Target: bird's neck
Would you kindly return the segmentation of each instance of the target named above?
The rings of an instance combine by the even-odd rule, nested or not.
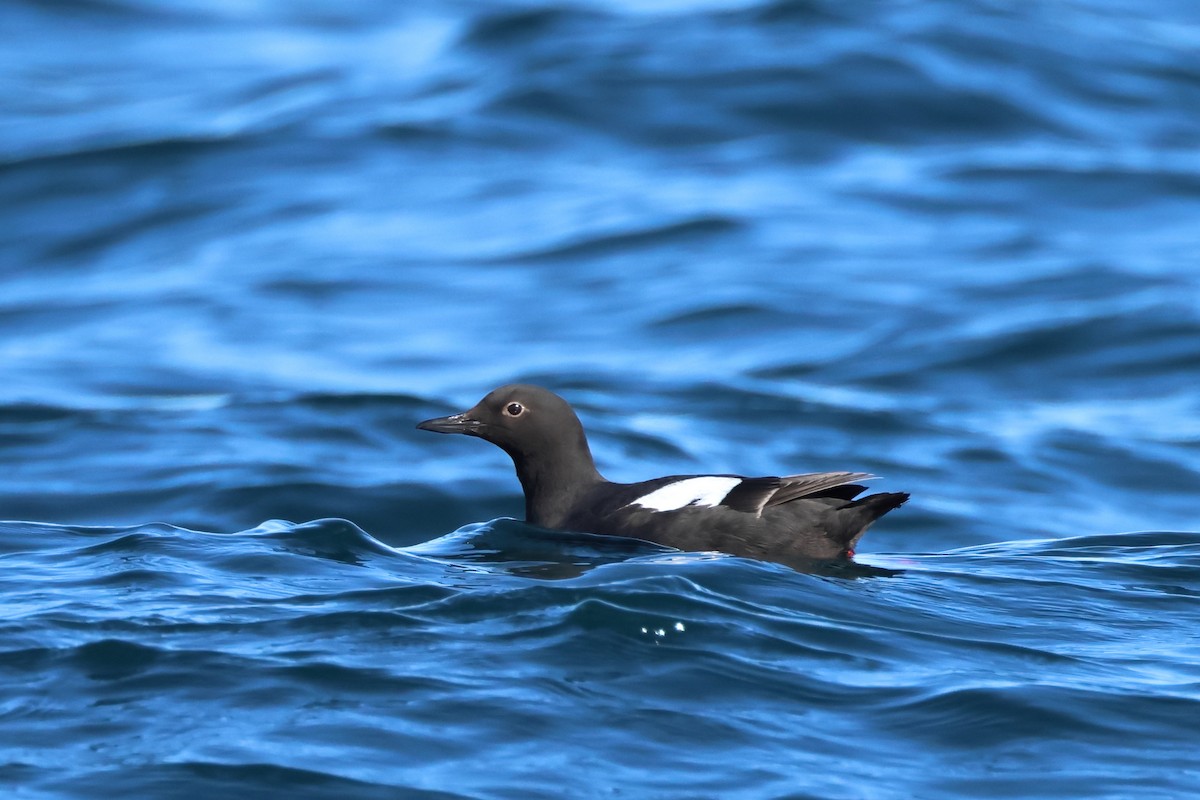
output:
[[[524,492],[526,504],[526,521],[531,524],[548,528],[564,528],[570,514],[585,493],[604,480],[598,471],[585,441],[581,450],[576,447],[540,453],[535,457],[514,458],[518,476]]]

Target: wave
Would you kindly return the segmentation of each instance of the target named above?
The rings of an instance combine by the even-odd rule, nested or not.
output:
[[[88,161],[116,166],[126,164],[131,167],[144,167],[153,163],[176,162],[213,155],[247,140],[241,135],[229,135],[221,133],[163,133],[151,136],[142,131],[128,136],[99,136],[69,143],[50,144],[42,143],[38,148],[0,158],[0,170],[14,180],[19,180],[23,171],[39,171],[47,169],[80,170],[86,167]]]
[[[400,793],[415,800],[463,800],[471,796],[399,783],[362,781],[344,777],[334,769],[327,771],[309,768],[285,767],[270,763],[225,763],[206,761],[184,761],[170,764],[140,765],[135,768],[103,769],[62,778],[22,781],[23,785],[43,788],[57,796],[125,797],[134,796],[186,800],[200,794],[242,793],[249,784],[264,792],[283,794],[303,800],[340,800],[346,796],[369,800],[392,800]],[[38,775],[36,770],[26,769],[25,776]]]
[[[187,763],[227,764],[237,785],[240,765],[274,764],[285,778],[304,768],[295,748],[320,749],[330,736],[357,756],[320,770],[336,788],[409,786],[444,786],[451,771],[461,774],[456,788],[478,795],[487,778],[465,758],[529,758],[549,731],[594,727],[588,751],[614,759],[637,736],[662,767],[680,752],[753,754],[784,747],[792,759],[759,775],[758,785],[784,780],[791,766],[822,760],[857,769],[832,755],[850,737],[884,760],[910,758],[914,741],[932,753],[1006,751],[1032,741],[1078,743],[1102,754],[1120,753],[1131,738],[1154,737],[1163,764],[1186,756],[1195,709],[1194,662],[1177,631],[1193,622],[1200,583],[1200,532],[1151,532],[995,543],[940,553],[873,556],[871,562],[904,570],[890,579],[848,581],[720,555],[680,553],[649,544],[539,530],[508,519],[473,525],[415,548],[393,549],[345,519],[296,524],[274,521],[238,533],[204,533],[161,524],[119,528],[70,527],[33,523],[0,523],[1,586],[10,612],[0,670],[40,696],[27,742],[53,729],[57,750],[26,749],[19,775],[24,784],[73,791],[85,777],[99,787],[155,787],[156,771],[115,769],[110,759],[176,747]],[[120,713],[106,724],[112,744],[95,751],[97,725],[107,709],[131,706],[159,713]],[[579,766],[559,786],[593,773],[574,744],[564,750]],[[68,605],[46,594],[47,579],[72,585]],[[64,773],[51,751],[76,760]],[[647,786],[639,770],[622,779]],[[123,571],[129,580],[115,584],[105,577]],[[19,722],[0,714],[0,728]]]
[[[323,519],[299,524],[275,519],[239,533],[208,533],[160,523],[126,527],[89,527],[13,521],[0,523],[0,545],[6,553],[35,553],[46,549],[56,558],[106,559],[125,568],[143,566],[130,556],[141,556],[148,564],[158,557],[181,561],[200,559],[219,571],[254,572],[258,557],[282,558],[272,571],[283,577],[289,564],[300,574],[311,574],[311,558],[318,564],[371,565],[378,571],[403,570],[423,562],[497,567],[496,576],[576,578],[597,570],[600,580],[624,580],[623,575],[653,576],[664,566],[673,574],[717,575],[724,571],[759,570],[799,576],[787,567],[714,554],[686,553],[639,540],[541,529],[510,518],[474,524],[416,545],[399,548],[389,546],[346,519]],[[1053,579],[1079,587],[1096,587],[1101,577],[1123,592],[1136,577],[1148,587],[1158,583],[1186,585],[1200,579],[1200,533],[1163,531],[1013,541],[971,546],[940,553],[872,554],[867,561],[938,578],[1028,580],[1037,584]],[[561,575],[524,569],[531,564],[566,569]],[[1090,580],[1089,570],[1106,567]]]
[[[638,227],[632,224],[628,229],[610,232],[597,232],[588,236],[530,251],[499,256],[488,260],[508,262],[536,262],[596,259],[619,255],[626,257],[638,251],[703,240],[712,237],[724,237],[744,227],[735,219],[716,216],[707,216]]]

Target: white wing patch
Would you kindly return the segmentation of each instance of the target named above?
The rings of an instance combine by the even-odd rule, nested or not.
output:
[[[686,479],[669,484],[633,501],[628,505],[635,505],[655,511],[669,511],[676,510],[692,505],[708,507],[715,506],[722,502],[732,489],[742,482],[741,478],[716,476],[705,476]]]

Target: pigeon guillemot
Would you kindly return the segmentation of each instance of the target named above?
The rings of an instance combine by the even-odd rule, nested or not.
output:
[[[781,477],[745,477],[734,475],[675,475],[627,485],[605,480],[596,468],[583,428],[571,405],[547,389],[528,385],[509,385],[494,390],[467,412],[420,422],[417,428],[442,433],[458,433],[480,437],[502,448],[512,458],[525,495],[527,523],[546,528],[636,538],[689,551],[713,551],[793,565],[853,557],[855,545],[872,522],[909,499],[907,493],[878,493],[854,500],[865,489],[857,482],[874,476],[853,472],[814,473]]]

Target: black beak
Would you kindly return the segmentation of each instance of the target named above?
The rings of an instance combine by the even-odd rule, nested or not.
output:
[[[449,416],[431,419],[421,422],[415,427],[419,429],[442,433],[477,434],[482,426],[480,421],[470,418],[464,413]]]

